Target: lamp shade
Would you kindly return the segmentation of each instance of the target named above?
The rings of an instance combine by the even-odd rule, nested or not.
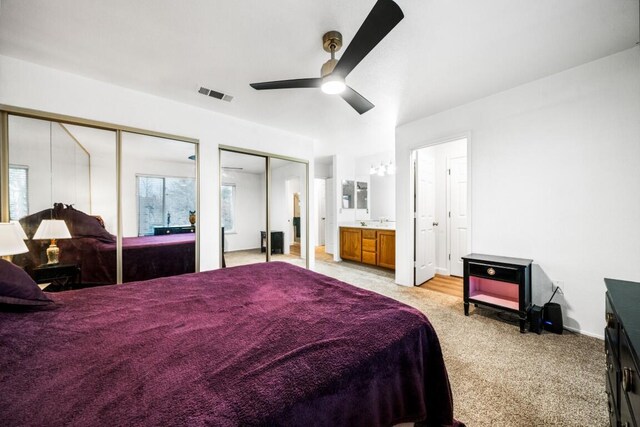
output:
[[[65,239],[72,238],[69,231],[64,220],[42,220],[42,221],[33,237],[34,240],[59,239]]]
[[[0,223],[0,256],[5,256],[19,254],[28,252],[28,249],[20,235],[14,224],[10,223]]]
[[[14,224],[18,233],[22,240],[28,240],[28,238],[21,224],[17,221],[10,221],[11,224]]]

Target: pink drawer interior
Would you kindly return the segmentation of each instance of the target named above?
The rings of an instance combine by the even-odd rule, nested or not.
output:
[[[518,295],[519,287],[517,284],[503,282],[479,277],[471,276],[469,279],[469,297],[479,301],[511,309],[518,310],[519,306],[519,299]]]

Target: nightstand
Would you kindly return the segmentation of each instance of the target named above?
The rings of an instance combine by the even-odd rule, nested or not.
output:
[[[73,286],[80,284],[81,274],[80,268],[74,264],[44,264],[33,269],[33,274],[35,282],[39,284],[50,283],[45,290],[50,291],[65,290],[72,289]]]

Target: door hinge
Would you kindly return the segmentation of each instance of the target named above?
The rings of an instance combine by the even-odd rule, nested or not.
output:
[[[451,213],[449,210],[448,215],[448,217],[451,218]]]
[[[448,175],[451,175],[451,169],[448,169]]]
[[[451,254],[449,254],[448,257],[449,260],[451,260]]]

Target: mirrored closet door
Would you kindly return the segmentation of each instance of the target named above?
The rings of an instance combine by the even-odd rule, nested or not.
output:
[[[306,266],[307,250],[307,164],[295,161],[270,158],[270,199],[269,208],[270,222],[272,233],[280,233],[283,244],[276,253],[272,255],[271,260],[290,262],[303,267]]]
[[[122,281],[127,282],[196,272],[197,201],[196,168],[196,144],[141,134],[122,132],[121,180],[122,226]]]
[[[220,209],[222,266],[229,267],[267,261],[267,177],[266,173],[267,157],[224,150],[220,150]],[[282,242],[278,235],[271,234],[271,252],[282,246]]]
[[[13,256],[13,262],[22,267],[39,283],[51,283],[52,288],[117,283],[116,239],[117,229],[116,132],[45,120],[9,115],[8,120],[9,181],[9,219],[22,229],[29,252]]]

